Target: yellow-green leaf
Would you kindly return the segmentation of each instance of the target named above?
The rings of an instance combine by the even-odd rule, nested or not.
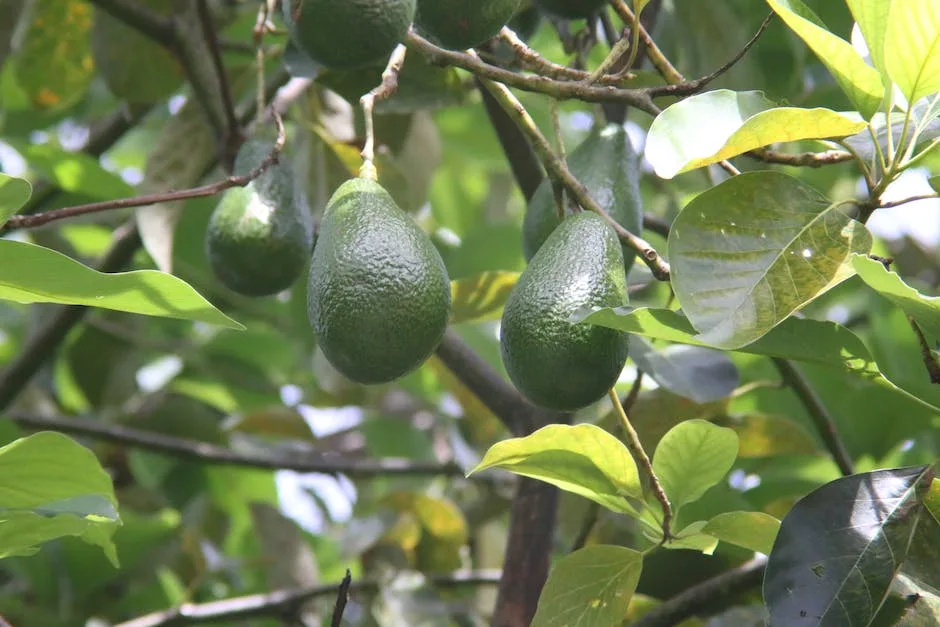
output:
[[[0,173],[0,225],[4,224],[13,215],[27,202],[31,195],[32,191],[31,185],[27,180]]]
[[[889,11],[892,2],[883,0],[846,0],[851,12],[861,31],[867,45],[872,63],[876,69],[883,73],[885,72],[884,52],[886,31]]]
[[[732,511],[719,514],[708,521],[702,529],[702,532],[712,535],[722,541],[765,554],[769,554],[780,526],[780,521],[766,513],[747,511]]]
[[[789,418],[777,416],[757,414],[749,414],[745,416],[731,418],[731,426],[739,436],[738,458],[761,458],[785,455],[811,455],[819,452],[814,438],[801,425]]]
[[[491,271],[451,282],[452,303],[450,319],[451,324],[497,320],[501,317],[504,305],[517,281],[520,273],[501,271]]]
[[[884,297],[891,301],[916,320],[921,326],[924,332],[936,340],[940,340],[940,297],[934,297],[926,296],[910,286],[896,273],[888,270],[879,262],[862,255],[853,255],[852,264],[862,280]]]
[[[738,452],[738,437],[732,429],[717,426],[707,421],[695,419],[683,422],[666,433],[657,445],[653,458],[653,468],[674,510],[678,511],[683,505],[696,501],[710,488],[718,483],[732,467]]]
[[[856,116],[843,114],[824,108],[805,109],[790,107],[778,107],[760,91],[742,92],[717,90],[688,98],[668,107],[654,121],[650,128],[644,155],[653,166],[658,176],[668,179],[678,174],[742,154],[756,148],[780,142],[843,137],[856,134],[867,126]]]
[[[884,61],[887,72],[912,104],[924,96],[940,91],[940,4],[935,0],[894,0],[882,4],[890,5],[884,44]]]

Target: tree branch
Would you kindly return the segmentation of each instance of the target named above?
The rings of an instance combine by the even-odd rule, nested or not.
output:
[[[789,154],[765,148],[758,148],[744,154],[750,157],[764,162],[799,167],[819,167],[849,161],[855,157],[847,151],[839,150],[832,150],[821,152],[808,152]]]
[[[231,89],[223,62],[219,38],[207,0],[196,0],[196,11],[201,26],[204,39],[209,49],[219,84],[226,126],[222,148],[222,156],[221,160],[227,172],[231,172],[238,149],[243,141],[240,125],[235,112]]]
[[[172,19],[161,15],[150,9],[139,2],[132,0],[89,0],[98,8],[105,11],[117,19],[163,46],[172,50],[177,43],[178,37],[173,25]]]
[[[853,462],[840,437],[837,428],[828,411],[806,378],[791,361],[779,358],[773,358],[773,362],[779,372],[784,383],[793,390],[805,408],[816,429],[843,475],[847,476],[854,474]]]
[[[931,348],[927,339],[920,326],[913,316],[908,315],[907,318],[911,327],[917,338],[923,360],[931,383],[934,384],[940,384],[940,360],[937,355]]]
[[[118,624],[113,627],[179,627],[188,625],[207,624],[260,617],[276,617],[292,614],[308,600],[336,594],[338,583],[304,588],[280,590],[268,593],[250,595],[203,603],[186,603],[179,607],[152,613]],[[474,571],[466,573],[455,573],[427,576],[428,582],[431,586],[448,589],[471,586],[494,585],[500,581],[500,571]],[[361,580],[350,583],[348,590],[353,593],[373,593],[380,590],[382,582],[375,580]]]
[[[349,591],[352,581],[351,572],[347,568],[346,574],[339,586],[333,613],[331,619],[331,627],[341,627],[342,619],[349,596]]]
[[[633,623],[629,627],[672,627],[710,606],[720,599],[730,599],[760,585],[767,562],[766,558],[761,557],[749,561],[737,567],[691,587],[659,605]]]
[[[903,205],[912,202],[923,200],[940,199],[940,193],[934,193],[917,195],[893,201],[883,202],[879,203],[876,208],[878,209],[891,208]]]
[[[19,425],[39,430],[51,430],[134,447],[213,465],[224,465],[271,470],[287,470],[345,475],[362,478],[389,475],[440,475],[463,476],[465,472],[455,464],[416,462],[404,459],[343,459],[336,455],[284,452],[239,453],[229,448],[191,439],[179,438],[100,421],[62,416],[46,416],[17,412],[0,413],[0,420],[7,419]]]
[[[285,132],[280,116],[275,114],[274,119],[278,129],[278,137],[272,152],[256,167],[247,174],[238,176],[230,176],[218,182],[190,189],[142,195],[128,198],[116,199],[63,208],[30,215],[21,215],[11,216],[6,225],[12,229],[34,228],[55,221],[109,210],[152,205],[161,203],[215,195],[231,187],[246,185],[259,176],[272,165],[277,162],[285,141]]]

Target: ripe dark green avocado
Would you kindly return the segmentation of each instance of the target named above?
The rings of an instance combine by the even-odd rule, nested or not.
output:
[[[308,289],[308,314],[319,346],[330,363],[347,378],[363,384],[386,383],[417,369],[437,347],[446,329],[451,303],[450,281],[441,256],[428,237],[377,182],[361,177],[346,181],[329,200],[321,221],[318,241],[311,260]]]
[[[587,188],[590,195],[616,222],[632,233],[639,235],[642,229],[643,208],[639,187],[639,162],[638,157],[623,126],[614,123],[595,130],[569,155],[567,161],[569,169]],[[560,223],[550,182],[546,179],[538,188],[529,203],[523,226],[523,251],[527,260],[531,259]],[[635,250],[623,245],[624,268],[627,273],[635,260]]]
[[[206,236],[206,253],[213,272],[222,283],[234,291],[247,296],[265,296],[277,293],[291,286],[300,276],[308,263],[313,242],[312,216],[308,204],[295,195],[293,171],[289,164],[283,160],[272,166],[245,187],[234,187],[226,191],[210,218]],[[234,171],[237,175],[247,174],[270,153],[273,142],[249,139],[241,148],[236,159]]]
[[[576,312],[588,306],[615,307],[626,305],[628,298],[620,243],[612,228],[598,214],[582,211],[567,218],[551,235],[526,268],[506,303],[502,319],[500,342],[503,362],[515,387],[534,404],[553,410],[573,411],[587,406],[604,396],[616,381],[626,362],[629,342],[628,334],[604,327],[571,323],[570,318]]]
[[[495,36],[504,25],[512,18],[519,6],[521,0],[418,0],[415,24],[446,48],[461,50],[473,47]]]
[[[605,0],[535,0],[537,5],[545,11],[559,17],[569,19],[576,19],[587,18],[596,12],[605,2]]]
[[[285,0],[281,2],[284,17],[295,43],[314,61],[329,69],[355,69],[386,61],[395,47],[405,36],[414,19],[416,0]]]

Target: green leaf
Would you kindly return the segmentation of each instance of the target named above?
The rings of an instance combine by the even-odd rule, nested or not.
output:
[[[1,70],[12,46],[14,35],[26,0],[4,0],[0,2],[0,68]]]
[[[663,547],[675,550],[680,549],[693,550],[708,555],[712,555],[717,547],[719,542],[717,537],[701,532],[705,525],[705,521],[697,521],[690,524],[677,533]],[[644,529],[644,532],[650,540],[657,543],[661,540],[662,534],[650,534],[649,529]]]
[[[200,321],[237,329],[245,329],[242,325],[220,312],[186,283],[174,276],[157,271],[149,270],[110,274],[98,272],[56,251],[39,246],[10,240],[0,240],[0,298],[24,304],[42,302],[83,305],[146,315]]]
[[[31,195],[32,188],[29,182],[23,179],[0,173],[0,226],[6,223],[9,218],[14,215],[27,202]]]
[[[648,375],[661,387],[675,394],[702,404],[725,398],[731,394],[739,384],[739,375],[737,369],[726,353],[702,347],[682,345],[674,345],[658,350],[645,340],[639,337],[631,339],[630,357],[642,372]]]
[[[538,430],[529,436],[502,441],[490,447],[482,461],[470,474],[489,468],[502,468],[516,474],[540,480],[589,499],[615,512],[630,513],[634,511],[624,497],[642,498],[642,491],[635,462],[623,444],[607,431],[590,424],[572,425],[549,425]]]
[[[657,445],[653,458],[653,468],[676,512],[685,504],[696,501],[710,488],[722,480],[734,463],[738,450],[738,437],[732,429],[717,426],[704,420],[695,419],[683,422],[666,433]]]
[[[802,38],[831,72],[842,89],[866,119],[870,118],[878,109],[884,95],[884,86],[878,71],[866,64],[850,43],[831,33],[813,12],[801,0],[767,0],[771,7],[796,34]]]
[[[779,142],[842,137],[852,135],[864,129],[866,124],[858,119],[825,108],[806,109],[787,107],[778,107],[760,91],[738,92],[727,90],[717,90],[690,97],[668,107],[651,124],[644,155],[661,178],[669,179],[678,174],[742,154],[756,148]]]
[[[105,170],[95,158],[80,152],[70,152],[50,144],[32,144],[21,141],[8,141],[23,157],[29,166],[64,190],[89,196],[98,199],[109,199],[134,195],[134,188],[126,183],[116,174]]]
[[[854,274],[850,260],[851,253],[868,253],[873,240],[864,225],[850,218],[815,189],[790,176],[775,171],[760,171],[735,176],[697,196],[681,212],[674,222],[668,238],[668,256],[672,269],[672,284],[681,307],[704,342],[723,349],[736,349],[757,340],[797,310]]]
[[[450,318],[451,324],[497,320],[501,317],[504,305],[517,281],[520,273],[500,271],[489,271],[470,277],[453,281],[451,283],[452,302]]]
[[[586,627],[601,627],[619,624],[623,621],[639,580],[643,564],[643,554],[621,546],[607,545],[595,545],[578,550],[559,559],[553,566],[540,596],[536,614],[531,624],[535,627],[568,627],[572,625],[582,625]]]
[[[0,449],[0,473],[4,478],[0,491],[0,557],[33,554],[41,543],[66,535],[80,536],[87,542],[101,547],[113,564],[117,567],[117,554],[110,537],[120,523],[111,479],[102,468],[92,452],[66,436],[53,432],[41,432],[34,435],[19,439]]]
[[[766,554],[770,553],[780,526],[780,521],[766,513],[749,511],[733,511],[721,513],[710,519],[703,528],[701,532],[712,535],[722,541],[761,553]]]
[[[770,415],[748,414],[749,415],[731,417],[729,426],[735,430],[739,438],[738,458],[763,458],[784,455],[812,455],[818,452],[816,441],[800,424],[789,418]]]
[[[92,10],[90,4],[81,0],[35,0],[32,9],[32,20],[27,27],[16,58],[16,75],[18,83],[34,106],[40,109],[60,109],[69,106],[83,96],[94,76],[94,64],[92,59],[89,34],[92,26]]]
[[[936,175],[928,178],[928,183],[933,190],[940,193],[940,175]]]
[[[934,0],[894,0],[885,4],[888,11],[887,28],[884,43],[884,61],[887,73],[900,88],[911,104],[922,97],[940,91],[940,5]]]
[[[873,289],[899,307],[918,322],[924,331],[935,339],[940,340],[940,297],[928,297],[910,286],[895,272],[887,270],[882,263],[869,258],[863,255],[854,255],[852,259],[853,266],[861,279]]]
[[[906,556],[923,508],[918,501],[917,488],[928,472],[928,466],[866,472],[838,479],[820,487],[798,501],[783,519],[766,567],[763,588],[764,599],[769,609],[771,624],[794,625],[805,623],[808,615],[815,625],[870,625]]]
[[[881,73],[885,73],[885,39],[889,10],[892,3],[881,0],[846,0],[854,18],[858,25],[866,42],[873,66]]]

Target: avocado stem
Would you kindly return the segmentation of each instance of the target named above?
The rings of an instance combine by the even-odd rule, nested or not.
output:
[[[361,155],[364,162],[359,172],[360,177],[377,181],[377,171],[374,165],[375,155],[374,118],[374,108],[377,101],[389,98],[398,88],[398,77],[405,60],[407,49],[404,44],[398,44],[391,54],[387,65],[381,76],[380,84],[361,97],[360,102],[364,115],[365,129],[365,140]]]
[[[613,386],[608,393],[621,424],[627,436],[627,445],[630,452],[648,478],[652,492],[661,506],[663,514],[662,523],[663,537],[660,544],[664,544],[673,538],[671,532],[671,523],[673,516],[671,505],[663,487],[655,473],[651,462],[643,447],[638,435],[633,427],[619,398]]]

